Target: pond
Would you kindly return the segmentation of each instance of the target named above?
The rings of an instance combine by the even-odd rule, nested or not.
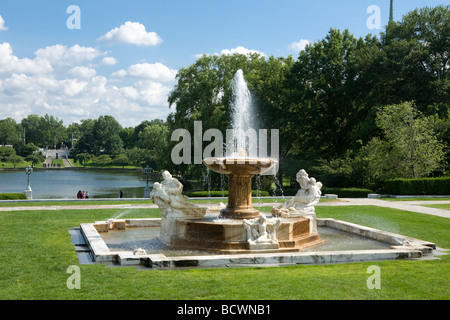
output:
[[[89,192],[89,198],[117,198],[120,190],[123,190],[123,198],[143,198],[147,177],[142,170],[100,169],[50,169],[46,170],[42,169],[35,169],[30,178],[33,199],[75,199],[79,190]],[[24,169],[22,170],[0,171],[0,193],[23,193],[27,186],[27,176]],[[153,183],[149,180],[149,186],[152,187]]]

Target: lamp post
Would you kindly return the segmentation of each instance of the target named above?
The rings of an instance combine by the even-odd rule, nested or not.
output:
[[[26,194],[27,199],[32,199],[32,191],[30,183],[30,175],[32,174],[33,170],[33,169],[29,164],[28,166],[25,170],[26,173],[28,178],[28,183],[27,187],[25,191],[25,196]]]
[[[151,168],[147,165],[144,169],[144,173],[145,173],[147,178],[147,182],[146,186],[144,190],[144,198],[150,198],[150,193],[149,180],[149,176],[153,170],[152,168]]]

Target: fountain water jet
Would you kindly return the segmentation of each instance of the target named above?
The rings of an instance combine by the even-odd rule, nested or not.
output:
[[[156,182],[150,196],[161,210],[162,216],[160,240],[170,247],[174,248],[207,250],[224,253],[244,253],[249,251],[296,251],[316,244],[323,243],[317,232],[315,216],[313,212],[281,215],[275,214],[271,217],[253,207],[251,190],[252,178],[256,175],[260,175],[273,170],[278,164],[278,160],[274,158],[260,158],[255,156],[253,147],[247,141],[245,131],[254,130],[252,124],[253,116],[251,95],[243,76],[243,71],[238,69],[233,80],[233,93],[232,116],[233,133],[232,137],[227,143],[227,157],[204,158],[203,162],[207,168],[221,174],[227,175],[229,188],[228,195],[228,202],[225,208],[201,208],[188,202],[186,197],[181,195],[182,185],[167,172],[163,173],[164,181],[160,184]],[[289,210],[295,210],[294,206],[289,206]]]

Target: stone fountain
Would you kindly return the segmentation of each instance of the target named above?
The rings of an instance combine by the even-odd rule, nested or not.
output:
[[[232,265],[263,264],[271,265],[332,263],[417,258],[432,254],[436,247],[434,243],[333,219],[316,219],[315,208],[321,196],[322,184],[311,177],[303,169],[298,172],[296,178],[300,188],[295,196],[284,203],[272,208],[271,212],[260,212],[252,206],[251,189],[251,180],[254,175],[273,174],[272,171],[278,164],[277,158],[257,157],[246,151],[245,138],[238,134],[233,138],[235,148],[229,151],[225,157],[205,158],[203,162],[209,169],[227,176],[229,180],[228,204],[205,208],[190,202],[187,196],[182,195],[183,185],[167,171],[162,174],[163,182],[155,183],[150,196],[160,209],[162,217],[143,219],[112,219],[90,223],[81,223],[79,231],[73,230],[80,261],[113,262],[122,265],[143,265],[154,268],[203,267],[219,267]],[[243,77],[242,71],[237,71],[234,83],[233,128],[245,129],[251,127],[251,97]],[[322,233],[327,228],[339,233],[351,234],[354,239],[362,236],[371,243],[371,249],[338,250],[320,251],[320,246],[311,249],[303,250],[325,242],[318,234],[318,225]],[[113,234],[116,229],[119,235],[130,230],[144,228],[144,245],[150,252],[133,245],[133,252],[117,250],[106,244],[105,234]],[[333,236],[324,246],[339,246],[337,239]],[[148,246],[148,239],[153,239],[158,245],[156,252]],[[123,242],[127,244],[134,241],[132,235],[127,235]],[[178,252],[174,255],[167,253],[166,247]],[[328,237],[325,231],[321,236]],[[153,229],[159,230],[155,235]],[[380,243],[372,244],[373,240]]]
[[[228,202],[226,207],[214,208],[202,208],[189,202],[187,197],[181,194],[183,185],[166,170],[163,174],[164,181],[155,184],[150,196],[159,207],[162,214],[161,230],[159,239],[170,248],[203,250],[224,253],[245,253],[256,250],[262,252],[287,251],[297,251],[323,242],[317,232],[314,206],[320,198],[321,184],[316,182],[314,178],[309,178],[303,169],[298,175],[298,181],[301,187],[297,195],[288,202],[272,210],[272,213],[263,213],[253,207],[251,191],[252,179],[255,175],[260,175],[273,170],[278,164],[278,159],[272,158],[248,157],[245,138],[241,133],[251,128],[252,112],[251,96],[244,79],[242,70],[238,70],[233,81],[233,121],[234,135],[231,140],[234,148],[227,151],[227,157],[216,157],[206,158],[202,161],[210,170],[227,175],[229,182]]]

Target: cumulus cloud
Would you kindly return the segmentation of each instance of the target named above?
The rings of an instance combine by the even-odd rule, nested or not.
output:
[[[174,81],[178,70],[171,69],[164,65],[160,63],[156,63],[152,64],[149,63],[133,64],[126,70],[122,69],[112,74],[112,76],[117,77],[123,77],[128,76],[138,78],[146,79],[150,79],[165,82]]]
[[[167,99],[175,79],[176,71],[160,63],[145,63],[132,65],[128,68],[117,71],[113,79],[100,74],[96,68],[105,65],[114,65],[117,61],[112,57],[108,57],[106,53],[94,48],[77,46],[67,47],[60,45],[56,45],[38,49],[33,58],[20,58],[14,55],[13,49],[9,43],[0,43],[0,120],[10,116],[18,121],[32,113],[40,115],[48,113],[64,120],[64,123],[78,122],[82,119],[93,118],[106,114],[114,116],[123,126],[137,126],[143,119],[165,118],[169,111]]]
[[[117,61],[114,57],[106,57],[102,59],[101,64],[104,65],[114,65],[118,62]]]
[[[236,48],[231,49],[227,49],[221,50],[220,55],[226,55],[241,54],[246,55],[255,54],[255,53],[260,55],[262,56],[266,56],[266,54],[260,51],[256,50],[247,49],[247,48],[241,46],[237,46]]]
[[[154,46],[159,44],[163,41],[156,32],[147,32],[145,26],[139,22],[135,22],[127,21],[126,23],[109,31],[97,40],[102,41],[112,44],[131,44],[141,46]]]
[[[295,52],[299,52],[305,50],[306,46],[310,45],[312,42],[308,40],[302,39],[300,39],[300,40],[296,42],[291,42],[293,43],[289,44],[288,49]]]
[[[0,14],[0,31],[5,31],[9,29],[5,26],[5,21]]]
[[[263,52],[256,50],[254,50],[248,49],[242,46],[237,46],[236,48],[230,49],[223,49],[220,53],[216,53],[212,54],[217,56],[222,55],[226,55],[241,54],[245,55],[258,54],[264,57],[267,55]],[[209,56],[209,54],[195,54],[194,57],[198,59],[205,55]]]
[[[25,58],[21,59],[13,55],[13,49],[9,43],[0,43],[0,74],[5,73],[27,73],[34,74],[47,73],[52,71],[53,69],[50,63],[48,60],[37,57],[34,59]]]

